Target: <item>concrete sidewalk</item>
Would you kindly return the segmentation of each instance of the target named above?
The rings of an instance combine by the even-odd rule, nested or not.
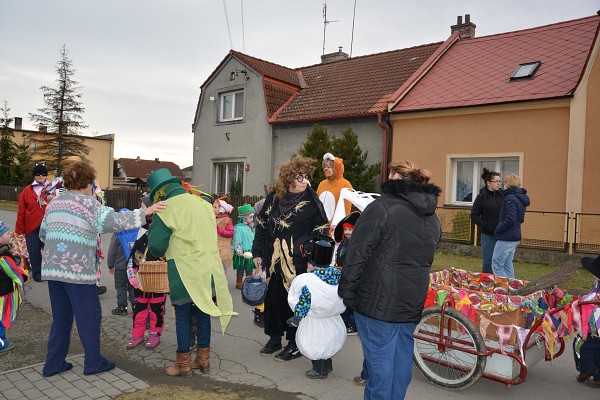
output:
[[[221,334],[219,321],[212,318],[211,369],[209,375],[200,375],[197,371],[192,379],[202,382],[214,381],[250,385],[257,388],[269,388],[295,394],[300,399],[338,400],[363,398],[363,388],[354,384],[353,377],[359,374],[362,363],[362,351],[359,336],[349,336],[345,346],[333,359],[333,371],[325,380],[309,380],[303,375],[310,367],[310,361],[303,357],[289,362],[276,362],[273,356],[261,357],[259,351],[268,338],[261,329],[253,324],[253,308],[242,303],[240,291],[235,289],[235,272],[230,270],[227,275],[235,309],[240,315],[233,318],[225,334]],[[567,343],[567,349],[561,357],[550,363],[541,362],[529,370],[526,382],[512,387],[508,393],[504,385],[487,379],[481,379],[473,386],[460,392],[456,392],[434,387],[415,370],[406,399],[496,399],[509,395],[515,398],[539,399],[550,398],[593,398],[595,390],[576,382],[571,343]],[[102,283],[107,286],[108,292],[100,297],[103,311],[102,330],[119,345],[118,354],[133,362],[117,364],[121,370],[98,375],[99,391],[109,395],[103,388],[106,381],[120,389],[110,381],[112,374],[120,378],[126,373],[128,384],[137,390],[138,386],[131,384],[144,379],[150,369],[155,377],[167,365],[175,361],[176,342],[174,318],[171,306],[167,303],[165,326],[161,344],[155,349],[149,350],[141,346],[132,350],[124,349],[130,337],[131,316],[113,316],[110,311],[116,307],[116,295],[112,276],[108,274],[105,262],[102,269],[103,274]],[[47,284],[32,281],[27,296],[27,302],[50,313]],[[66,382],[66,375],[78,384],[74,386],[90,384],[81,373],[81,358],[75,357],[72,361],[76,366],[73,371],[58,376]],[[39,376],[40,366],[34,366],[0,375],[0,382],[6,381],[3,376],[9,374]],[[14,227],[15,212],[0,211],[0,219]],[[0,386],[0,398],[8,398],[6,393],[16,393],[15,388]],[[168,385],[184,385],[181,378],[167,378]],[[103,243],[106,248],[110,240],[110,235],[104,235]],[[41,398],[26,396],[23,390],[21,396],[12,398]],[[50,380],[41,377],[37,382],[45,381],[51,384]],[[155,383],[149,379],[145,383],[151,385]]]

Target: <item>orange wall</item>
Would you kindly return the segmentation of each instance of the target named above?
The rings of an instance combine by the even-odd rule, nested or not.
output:
[[[494,112],[487,112],[485,108],[479,107],[470,114],[458,115],[468,109],[459,110],[452,116],[452,111],[438,112],[439,116],[426,118],[433,113],[415,113],[407,120],[408,115],[400,115],[399,119],[392,115],[393,132],[392,151],[392,160],[407,159],[414,161],[419,167],[429,169],[433,174],[433,182],[441,187],[444,192],[440,198],[439,206],[450,200],[451,187],[446,191],[447,178],[452,171],[446,171],[448,154],[473,154],[477,156],[493,156],[500,153],[523,153],[521,165],[523,185],[528,191],[532,202],[530,210],[565,212],[565,185],[566,181],[569,117],[569,106],[560,107]],[[490,106],[489,111],[496,110],[495,106]]]
[[[592,69],[588,82],[586,121],[586,125],[584,173],[583,201],[582,208],[582,212],[587,213],[600,213],[600,62],[596,62]]]

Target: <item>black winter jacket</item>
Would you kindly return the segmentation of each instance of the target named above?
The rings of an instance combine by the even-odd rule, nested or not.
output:
[[[521,224],[523,223],[526,209],[530,204],[530,200],[527,194],[527,190],[523,188],[511,188],[504,191],[504,202],[500,214],[499,222],[495,231],[495,239],[503,241],[519,241],[522,239],[521,232]]]
[[[489,235],[494,235],[494,232],[499,220],[500,209],[502,207],[504,195],[502,189],[494,192],[490,191],[485,187],[482,187],[473,204],[471,212],[471,219],[480,229],[481,233]]]
[[[441,233],[440,223],[435,213],[440,188],[432,184],[417,183],[407,179],[386,181],[382,186],[383,195],[368,206],[358,220],[349,243],[339,286],[338,293],[348,307],[370,318],[393,323],[419,322],[428,290],[430,268]]]

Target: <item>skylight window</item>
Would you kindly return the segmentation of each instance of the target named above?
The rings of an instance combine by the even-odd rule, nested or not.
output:
[[[510,78],[511,82],[513,80],[532,79],[537,71],[541,65],[541,61],[535,61],[537,62],[532,62],[520,64],[519,66]]]

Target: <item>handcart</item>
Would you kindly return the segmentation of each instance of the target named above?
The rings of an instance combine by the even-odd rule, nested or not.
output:
[[[542,360],[549,361],[561,355],[565,349],[565,336],[573,333],[571,325],[567,326],[566,316],[573,312],[572,307],[581,307],[588,304],[600,304],[600,301],[581,301],[571,296],[560,300],[561,305],[549,308],[535,318],[528,318],[532,325],[526,328],[517,325],[525,325],[525,318],[518,319],[523,307],[521,303],[524,299],[517,295],[505,294],[513,302],[512,307],[517,317],[514,324],[501,325],[494,323],[482,330],[482,323],[490,324],[490,319],[482,315],[481,310],[476,310],[472,301],[466,300],[461,310],[457,309],[457,293],[473,296],[473,282],[456,282],[456,278],[450,287],[446,285],[442,286],[447,294],[444,300],[425,308],[422,318],[415,328],[414,363],[420,373],[434,385],[453,390],[465,389],[476,383],[482,376],[505,384],[507,388],[525,381],[529,368]],[[445,271],[450,279],[467,275],[481,279],[481,274],[451,268]],[[549,293],[535,293],[527,299],[544,298]],[[499,293],[491,293],[499,301],[503,300]],[[559,329],[548,322],[559,321]],[[435,285],[433,281],[430,286],[430,293]],[[508,312],[507,307],[503,305],[503,310]]]

